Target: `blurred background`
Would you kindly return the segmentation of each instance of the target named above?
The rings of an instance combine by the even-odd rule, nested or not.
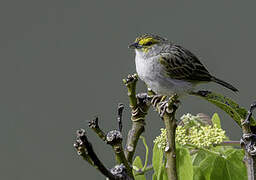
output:
[[[131,126],[130,113],[126,89],[122,83],[127,74],[135,72],[134,52],[126,47],[139,35],[146,32],[159,34],[185,47],[195,53],[212,74],[232,84],[239,89],[240,93],[234,93],[214,83],[202,85],[198,88],[211,90],[221,93],[232,98],[247,108],[255,99],[255,67],[256,63],[255,52],[256,36],[255,7],[256,1],[207,1],[203,0],[197,1],[167,1],[131,0],[127,1],[113,0],[109,1],[77,0],[22,0],[0,0],[0,20],[1,24],[0,33],[0,116],[1,120],[0,131],[0,145],[1,149],[0,178],[4,180],[87,179],[105,179],[102,175],[76,154],[73,145],[76,129],[85,128],[89,138],[99,156],[109,168],[114,167],[114,159],[111,147],[105,145],[87,126],[87,122],[96,116],[100,118],[100,126],[106,131],[117,129],[116,116],[117,103],[121,102],[125,104],[124,119],[124,136]],[[241,131],[228,115],[209,103],[196,97],[187,97],[182,100],[182,104],[177,113],[178,118],[185,113],[189,112],[195,114],[202,112],[211,116],[215,112],[219,113],[223,126],[231,140],[239,140],[241,136]],[[155,136],[160,133],[160,128],[164,126],[157,113],[151,110],[148,115],[146,130],[144,134],[150,147]],[[140,141],[136,153],[144,157],[144,147]],[[143,83],[139,82],[137,91],[146,91]]]

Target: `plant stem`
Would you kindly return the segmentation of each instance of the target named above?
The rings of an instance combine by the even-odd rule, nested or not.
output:
[[[255,174],[255,163],[254,163],[255,161],[256,163],[255,158],[253,158],[247,150],[246,145],[242,146],[244,148],[245,152],[244,162],[246,166],[247,172],[248,180],[254,180]],[[250,134],[251,131],[249,125],[246,125],[244,122],[244,125],[242,125],[243,133],[244,134]],[[242,119],[242,124],[243,124],[244,121]]]
[[[142,167],[143,171],[146,169],[148,162],[148,155],[149,151],[148,146],[147,146],[145,137],[141,136],[140,138],[141,138],[145,147],[146,151],[145,156],[145,161],[143,169]]]
[[[124,164],[125,168],[126,167],[128,175],[132,178],[133,178],[133,175],[132,168],[129,164],[126,158],[123,150],[122,145],[119,146],[114,147],[114,149],[117,149],[115,151],[117,163],[120,164]]]
[[[122,146],[122,135],[120,131],[114,130],[110,131],[106,134],[103,132],[99,126],[98,119],[98,117],[96,117],[96,118],[89,122],[89,126],[101,139],[112,147],[114,151],[117,164],[119,165],[123,164],[127,170],[128,176],[134,179],[133,176],[132,169],[127,160]],[[123,109],[124,109],[122,104],[119,104],[118,107],[118,115],[117,119],[118,119],[119,128],[121,131],[122,124],[122,120],[121,122],[122,117],[122,113]]]
[[[149,171],[153,169],[153,165],[151,165],[153,164],[149,165],[145,168],[143,168],[136,170],[135,176],[144,174]]]
[[[123,79],[123,83],[127,86],[128,94],[127,94],[129,98],[130,103],[130,107],[132,108],[137,106],[136,91],[136,84],[138,80],[138,78],[137,74],[133,74],[135,75],[128,75],[127,79]]]
[[[178,180],[176,165],[176,153],[175,138],[176,128],[177,126],[175,116],[176,108],[174,105],[177,99],[177,96],[172,96],[169,100],[167,108],[173,112],[169,113],[166,111],[163,116],[163,118],[167,132],[167,147],[165,150],[167,161],[166,165],[167,173],[169,180]]]
[[[134,155],[138,140],[140,136],[144,131],[144,125],[145,125],[144,121],[140,120],[140,121],[132,123],[132,127],[128,134],[126,146],[126,157],[129,163],[132,164],[133,157]]]
[[[222,143],[215,145],[218,146],[239,146],[240,148],[240,141],[225,141],[221,142]]]
[[[165,151],[167,159],[167,165],[166,163],[167,173],[170,180],[177,180],[176,162],[176,152],[175,141],[175,137],[176,123],[174,117],[168,116],[164,116],[164,121],[167,131],[167,136],[168,146],[169,146],[167,151]]]
[[[128,75],[128,78],[123,80],[123,81],[126,86],[128,91],[128,95],[132,112],[131,121],[132,119],[132,127],[128,134],[126,145],[126,149],[125,152],[126,158],[130,164],[132,164],[133,158],[137,144],[138,140],[140,136],[144,131],[145,121],[145,117],[149,108],[149,104],[147,102],[147,95],[146,93],[142,94],[138,94],[136,97],[136,84],[138,80],[138,76],[135,74],[133,75]]]
[[[108,132],[106,136],[106,140],[108,145],[109,143],[112,147],[115,153],[116,161],[118,165],[123,164],[125,167],[129,176],[132,178],[133,178],[133,176],[132,169],[127,160],[125,156],[124,151],[122,145],[122,136],[120,132],[121,131],[113,130],[109,132]]]
[[[255,134],[251,131],[250,120],[252,115],[252,111],[256,108],[256,103],[252,103],[250,109],[248,112],[247,116],[245,120],[242,119],[241,122],[243,133],[243,135],[241,141],[241,145],[245,152],[245,156],[244,160],[247,170],[247,172],[248,180],[255,180],[256,174],[256,150],[255,148],[256,144],[255,140],[256,134]]]
[[[122,132],[122,116],[124,108],[124,105],[121,103],[118,104],[117,119],[119,127],[118,125],[119,128],[119,131]]]
[[[109,178],[111,180],[117,180],[118,178],[113,175],[103,164],[99,159],[93,149],[92,145],[88,140],[86,135],[85,130],[82,129],[77,131],[77,139],[74,144],[74,146],[76,149],[79,155],[81,156],[86,160],[98,170],[105,176]]]
[[[101,130],[99,126],[98,121],[99,118],[97,116],[95,119],[91,120],[88,124],[89,126],[99,137],[101,139],[104,141],[106,141],[106,134]]]

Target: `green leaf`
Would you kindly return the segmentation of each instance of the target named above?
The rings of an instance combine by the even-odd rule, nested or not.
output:
[[[223,152],[221,153],[225,154],[226,157],[230,156],[231,154],[236,152],[238,150],[233,147],[229,146],[222,146],[222,149],[219,150],[219,152]]]
[[[241,119],[245,119],[247,115],[247,111],[245,108],[241,107],[235,102],[231,99],[224,96],[220,94],[215,93],[210,91],[197,91],[199,92],[190,93],[193,95],[199,96],[215,105],[224,111],[231,116],[232,120],[233,118],[237,124],[241,127]],[[252,126],[256,126],[256,122],[254,118],[252,116],[250,120]]]
[[[217,126],[219,128],[221,128],[221,124],[219,116],[217,113],[213,113],[215,114],[213,115],[211,120],[213,124]]]
[[[178,177],[178,179],[185,180],[193,180],[193,168],[191,159],[189,151],[187,148],[178,148],[177,147],[176,152],[177,157],[176,162]]]
[[[155,172],[152,176],[152,180],[157,180],[157,174]]]
[[[229,161],[229,165],[228,163],[227,166],[229,170],[229,172],[237,172],[234,174],[236,175],[232,174],[233,175],[232,178],[235,180],[237,179],[246,180],[247,180],[247,170],[245,165],[243,161],[244,157],[244,151],[240,149],[238,149],[233,153],[228,156],[227,159]],[[237,176],[235,177],[233,177],[233,176]]]
[[[192,160],[193,167],[194,166],[199,166],[199,164],[200,164],[202,160],[206,158],[206,155],[204,151],[200,150],[194,155],[194,156]]]
[[[157,174],[157,179],[159,178],[162,164],[163,160],[163,153],[162,149],[158,148],[158,144],[156,143],[155,142],[153,149],[153,154],[152,161],[154,172],[155,173]]]
[[[206,178],[202,172],[200,167],[198,166],[194,166],[193,169],[194,174],[193,175],[193,180],[210,180],[208,179],[210,178],[206,179]]]
[[[217,155],[210,154],[206,154],[207,157],[199,163],[199,166],[194,166],[194,172],[193,179],[196,180],[217,180],[215,179],[222,180],[246,180],[247,178],[246,168],[243,162],[243,159],[244,155],[242,150],[236,149],[232,149],[234,150],[229,150],[221,156]]]
[[[161,170],[159,174],[160,174],[158,180],[168,180],[168,178],[165,166],[164,167],[164,163],[161,168]]]
[[[213,164],[216,158],[216,156],[215,155],[207,154],[206,158],[200,162],[199,166],[195,166],[194,169],[195,170],[193,176],[193,180],[210,180],[211,172],[212,172]]]
[[[139,137],[142,139],[146,152],[145,157],[145,161],[144,165],[143,170],[147,167],[148,160],[148,156],[149,152],[148,146],[147,146],[145,137],[141,136]]]
[[[226,178],[224,179],[228,180],[232,180],[229,178],[231,178],[229,173],[230,173],[227,168],[226,166],[226,162],[225,159],[219,156],[218,155],[214,161],[212,172],[210,177],[212,177],[209,179],[213,180]]]
[[[139,169],[143,168],[142,162],[140,157],[138,156],[136,156],[135,160],[133,162],[133,166],[134,166]],[[135,180],[146,180],[146,179],[145,175],[136,175],[135,178]],[[133,173],[135,176],[136,173],[133,169]]]

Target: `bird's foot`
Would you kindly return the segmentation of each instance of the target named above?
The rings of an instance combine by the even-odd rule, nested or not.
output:
[[[157,95],[151,96],[150,99],[151,99],[150,101],[152,105],[160,115],[161,119],[163,117],[165,113],[169,113],[169,114],[173,112],[173,111],[177,109],[180,103],[181,102],[177,99],[178,97],[176,94],[172,96],[167,100],[167,96]]]
[[[165,100],[167,96],[158,95],[154,95],[151,100],[151,103],[154,108],[157,108],[157,104],[160,103],[160,102]]]
[[[173,103],[172,98],[171,96],[168,100],[166,100],[159,102],[158,111],[160,115],[161,119],[163,117],[165,113],[171,114],[169,113],[171,113],[176,109],[177,109],[180,103],[180,101],[179,100],[175,100]]]
[[[179,97],[176,95],[171,96],[168,100],[161,100],[163,101],[159,102],[158,111],[160,115],[160,116],[162,119],[165,113],[171,114],[169,113],[173,113],[173,111],[177,109],[180,103],[180,102],[177,98]]]
[[[161,118],[163,118],[164,114],[167,112],[168,113],[172,113],[172,111],[173,110],[169,109],[169,100],[167,100],[159,102],[158,112],[159,112]]]

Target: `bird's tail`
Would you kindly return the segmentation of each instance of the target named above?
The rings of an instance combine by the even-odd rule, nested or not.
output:
[[[211,77],[211,79],[212,81],[217,83],[223,86],[224,86],[229,89],[235,92],[236,92],[239,90],[235,88],[235,87],[228,83],[215,77]]]

